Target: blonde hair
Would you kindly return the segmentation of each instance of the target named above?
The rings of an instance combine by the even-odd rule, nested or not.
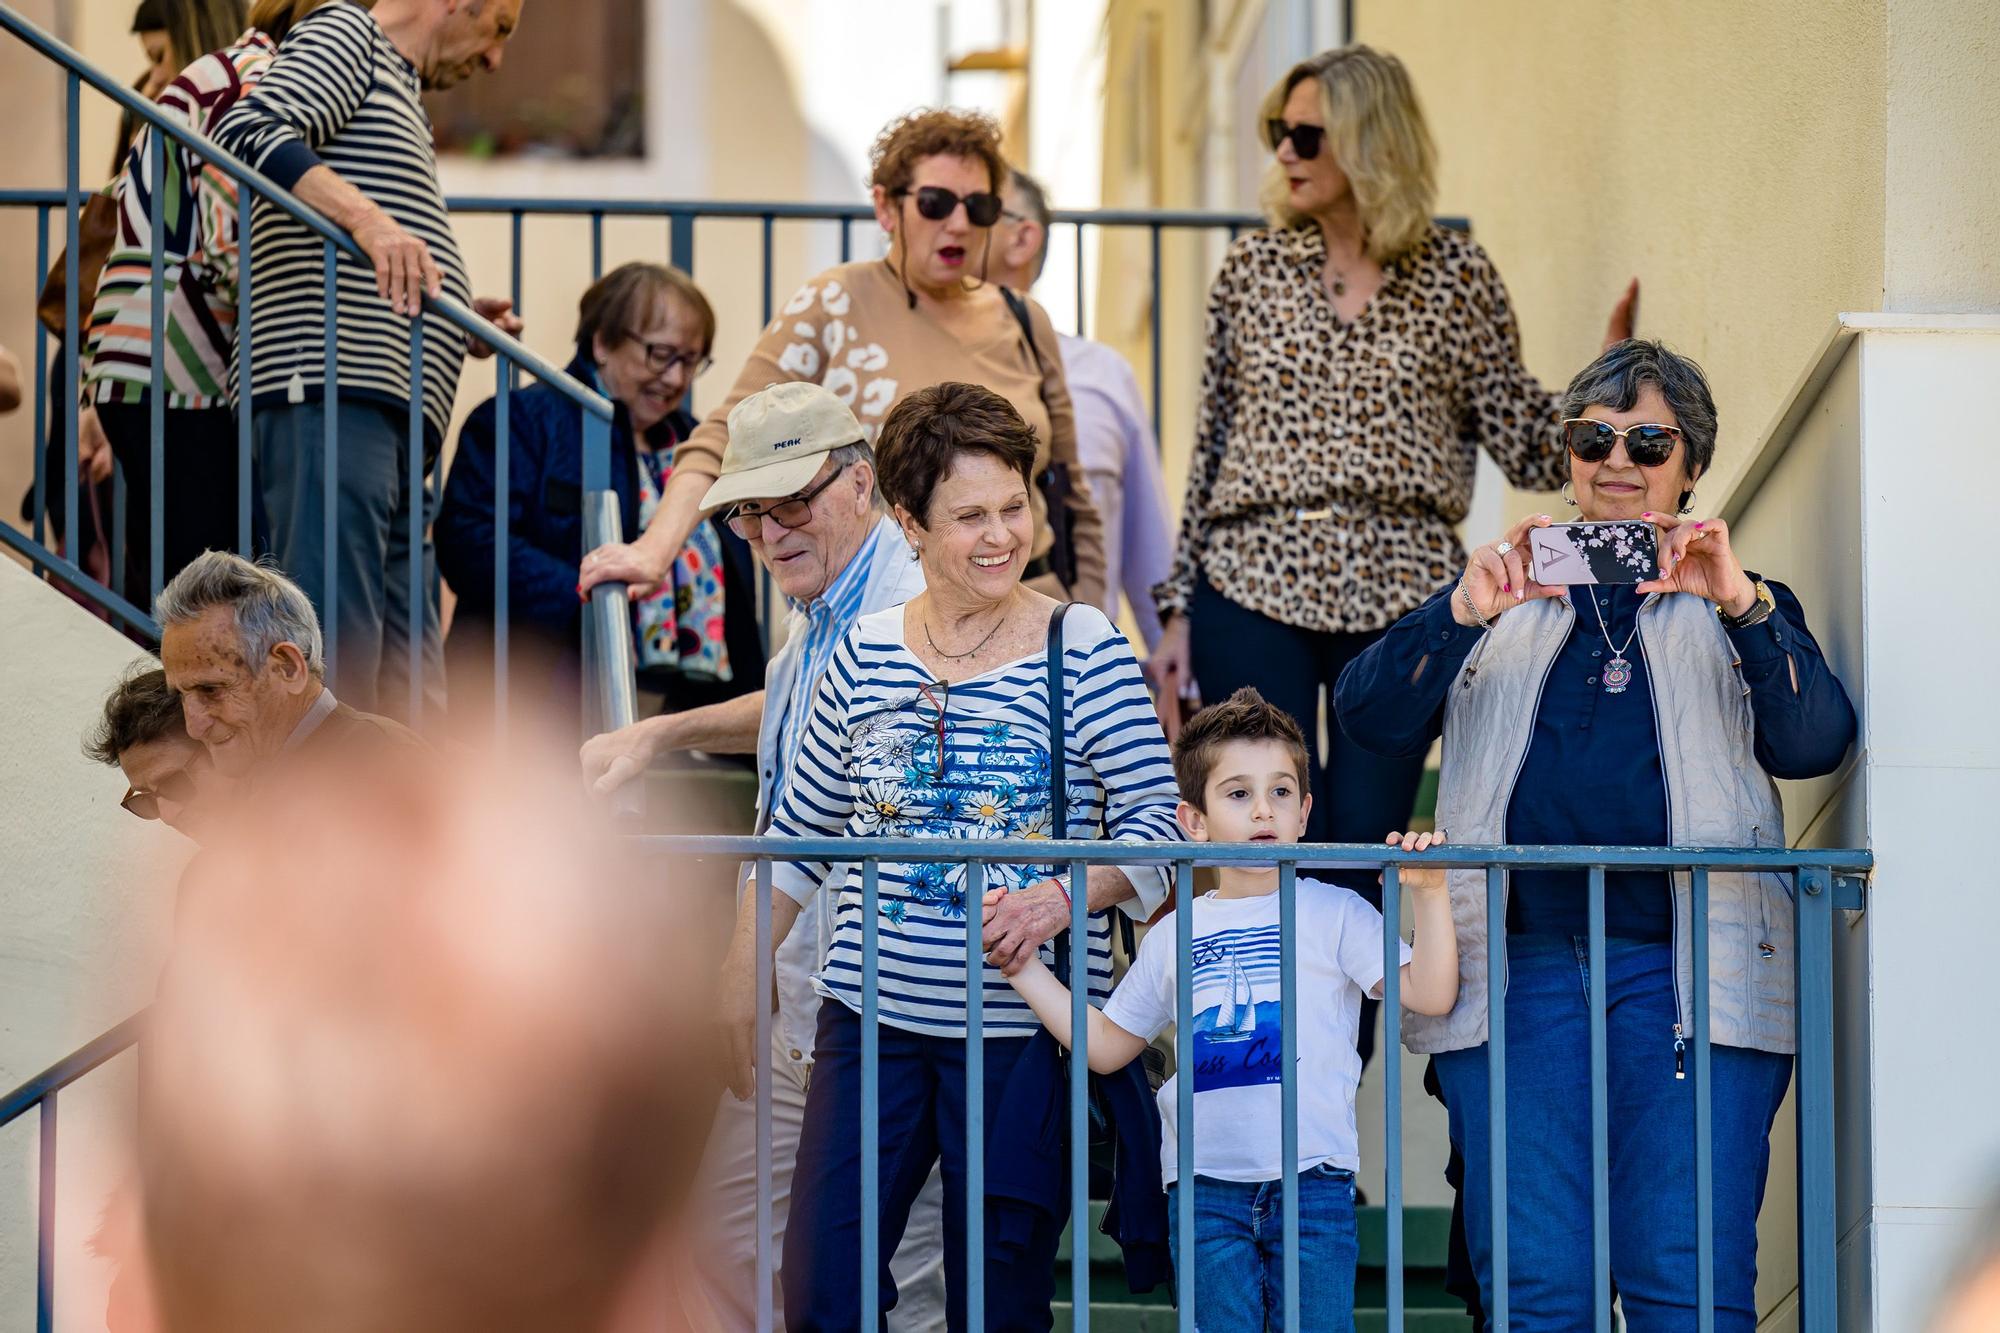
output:
[[[1425,118],[1404,65],[1395,57],[1358,44],[1324,52],[1292,67],[1266,96],[1260,108],[1260,136],[1266,121],[1282,118],[1284,105],[1295,87],[1309,79],[1318,81],[1327,146],[1351,184],[1365,233],[1368,257],[1386,264],[1415,246],[1428,231],[1436,192],[1436,152]],[[1260,192],[1260,202],[1275,227],[1303,226],[1308,219],[1288,204],[1288,184],[1283,166],[1274,161]]]

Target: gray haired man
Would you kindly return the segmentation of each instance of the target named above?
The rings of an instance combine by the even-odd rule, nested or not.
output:
[[[591,740],[581,751],[585,777],[596,793],[607,793],[639,773],[662,751],[684,749],[758,755],[760,833],[783,792],[818,684],[841,640],[859,616],[902,604],[924,589],[924,576],[876,492],[874,457],[857,420],[840,398],[815,382],[786,382],[755,393],[732,409],[721,474],[704,498],[750,546],[790,605],[783,643],[770,660],[764,691],[716,705],[656,717]],[[766,1068],[772,1073],[773,1234],[763,1238],[778,1266],[810,1072],[819,1002],[811,977],[823,964],[832,921],[817,900],[805,910],[776,957],[778,1006]],[[753,1327],[757,1247],[755,1105],[725,1095],[705,1164],[711,1178],[715,1322],[724,1327]],[[914,1209],[891,1268],[900,1295],[888,1322],[892,1331],[940,1328],[944,1323],[941,1184],[935,1172]],[[779,1324],[783,1306],[774,1282]]]
[[[348,751],[376,745],[424,745],[399,723],[341,705],[325,684],[321,629],[311,603],[299,586],[273,568],[224,552],[208,551],[187,565],[161,592],[155,610],[162,628],[161,657],[169,686],[180,696],[189,736],[205,745],[216,772],[237,778],[258,774],[289,753]]]

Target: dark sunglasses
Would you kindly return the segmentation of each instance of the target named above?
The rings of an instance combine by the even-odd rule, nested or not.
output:
[[[193,800],[198,793],[192,774],[209,763],[204,750],[190,760],[188,764],[163,778],[155,788],[148,790],[129,788],[120,804],[128,812],[144,820],[157,820],[160,816],[159,802],[163,799],[184,805]]]
[[[1617,430],[1608,423],[1592,419],[1572,418],[1561,422],[1562,441],[1573,456],[1581,462],[1600,463],[1609,457],[1616,442],[1623,439],[1629,459],[1643,468],[1659,467],[1669,460],[1682,434],[1677,427],[1650,423],[1634,425],[1624,430]]]
[[[940,680],[920,687],[916,698],[911,703],[918,715],[936,735],[936,768],[926,773],[920,760],[915,766],[918,774],[935,779],[942,778],[946,770],[946,740],[950,687],[948,682]]]
[[[962,196],[944,187],[926,186],[912,190],[897,191],[899,196],[914,195],[917,211],[927,220],[942,221],[948,219],[960,204],[964,205],[969,222],[975,227],[986,228],[995,224],[1003,213],[1003,203],[999,195],[988,192],[977,192]]]
[[[1270,151],[1275,152],[1288,137],[1291,141],[1296,155],[1302,160],[1311,160],[1317,157],[1324,141],[1326,130],[1323,126],[1305,124],[1291,125],[1279,118],[1271,118],[1265,122],[1265,134]]]
[[[629,329],[626,336],[642,348],[649,373],[657,375],[666,374],[677,366],[687,367],[690,378],[698,377],[712,367],[713,359],[709,355],[685,352],[671,344],[647,342]]]
[[[811,502],[834,483],[845,470],[846,464],[842,464],[829,476],[808,490],[765,507],[750,503],[737,504],[722,515],[730,530],[745,541],[761,537],[763,520],[767,517],[787,530],[803,527],[813,519]]]

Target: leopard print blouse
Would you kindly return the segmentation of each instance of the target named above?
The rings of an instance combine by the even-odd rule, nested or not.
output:
[[[1326,250],[1318,227],[1249,232],[1232,244],[1209,296],[1207,350],[1195,444],[1173,572],[1156,591],[1161,614],[1184,613],[1198,576],[1231,601],[1284,623],[1313,631],[1368,631],[1388,626],[1461,571],[1466,556],[1453,528],[1469,510],[1478,448],[1483,446],[1517,487],[1553,491],[1567,475],[1556,431],[1556,399],[1521,364],[1516,322],[1504,285],[1484,250],[1464,235],[1435,225],[1412,250],[1385,267],[1381,288],[1354,322],[1340,321],[1321,282]]]

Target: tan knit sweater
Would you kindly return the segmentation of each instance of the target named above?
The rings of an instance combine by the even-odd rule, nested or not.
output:
[[[986,313],[974,338],[940,324],[923,304],[912,311],[902,283],[884,261],[874,260],[839,265],[810,280],[786,302],[760,338],[728,395],[678,448],[675,467],[716,476],[728,437],[728,413],[746,396],[779,381],[804,380],[825,384],[851,406],[872,443],[888,411],[909,392],[945,381],[976,382],[1006,397],[1035,431],[1038,443],[1037,476],[1051,459],[1068,463],[1077,499],[1076,548],[1079,580],[1068,596],[1095,604],[1102,600],[1105,575],[1101,522],[1077,458],[1074,423],[1056,334],[1043,308],[1027,301],[1040,353],[1039,363],[997,290],[974,294]],[[1032,556],[1046,555],[1052,541],[1039,488],[1030,488],[1037,528]],[[1059,596],[1052,579],[1039,582],[1042,590]]]

